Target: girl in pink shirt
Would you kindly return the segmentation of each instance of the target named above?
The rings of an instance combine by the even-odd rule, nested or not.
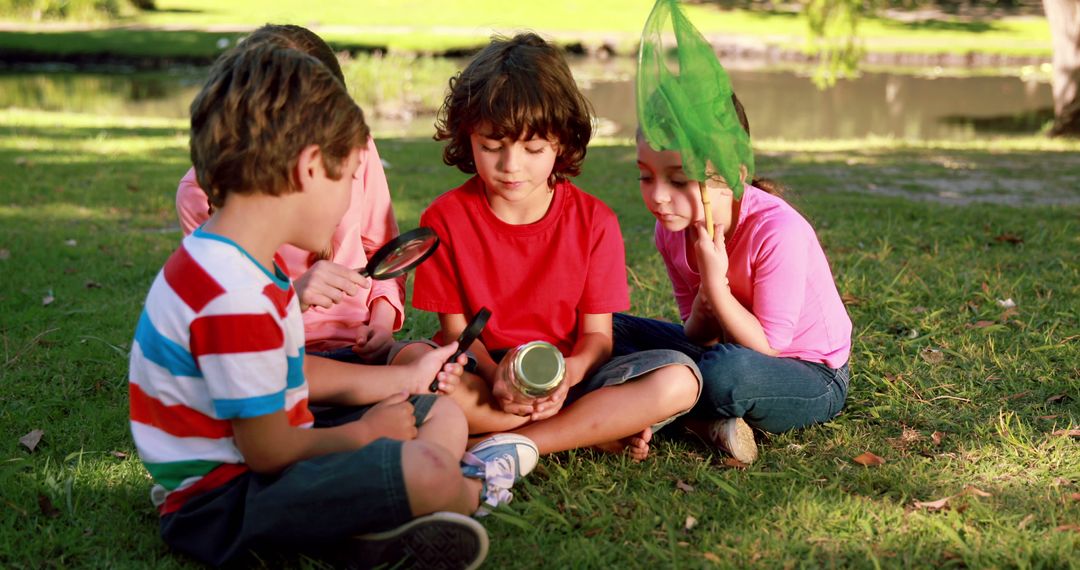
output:
[[[334,233],[331,242],[323,252],[314,254],[285,244],[279,251],[292,278],[303,310],[307,354],[354,362],[382,365],[393,342],[393,332],[402,327],[404,315],[404,278],[369,282],[354,269],[366,266],[370,254],[399,234],[383,167],[373,140],[369,136],[361,163],[352,180],[350,205]],[[176,206],[181,228],[186,236],[210,218],[209,203],[192,167],[180,181],[176,197]],[[317,58],[344,84],[344,76],[334,53],[317,35],[300,26],[266,26],[260,29],[263,34],[276,34],[279,41]]]
[[[679,151],[656,151],[639,135],[637,146],[641,193],[645,204],[657,219],[654,241],[666,264],[684,326],[625,315],[615,315],[616,354],[656,348],[681,349],[697,361],[704,380],[703,395],[691,415],[691,427],[740,460],[749,463],[758,456],[752,428],[777,433],[832,419],[843,407],[848,387],[851,323],[836,288],[827,260],[810,224],[778,195],[777,186],[766,180],[746,184],[739,200],[719,176],[708,182],[716,238],[709,239],[697,182],[687,178]],[[749,133],[749,125],[740,102],[731,95],[742,127]]]

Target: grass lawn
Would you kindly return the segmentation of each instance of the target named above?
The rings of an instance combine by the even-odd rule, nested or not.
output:
[[[903,143],[893,141],[757,142],[759,173],[773,173],[793,187],[792,201],[818,229],[855,325],[850,399],[844,412],[829,424],[763,440],[761,460],[749,469],[728,468],[719,454],[675,433],[659,437],[650,460],[640,464],[583,450],[549,456],[518,489],[513,503],[483,521],[493,538],[490,568],[727,567],[1080,567],[1080,439],[1056,432],[1080,429],[1080,183],[1080,144],[1036,139],[1004,139],[967,144]],[[176,182],[188,166],[185,122],[0,110],[0,434],[0,566],[8,568],[73,567],[189,567],[161,544],[148,494],[150,479],[136,457],[127,427],[126,356],[147,287],[180,238],[172,205]],[[633,149],[626,140],[594,143],[579,183],[616,209],[626,238],[634,312],[673,320],[677,315],[663,267],[651,243],[652,222],[637,196]],[[413,227],[424,205],[463,178],[441,163],[435,142],[380,138],[402,228]],[[969,199],[1000,201],[999,176],[1023,195],[1027,205],[945,205],[944,187],[961,188]],[[436,325],[431,315],[410,311],[403,338],[430,334]],[[867,451],[886,460],[869,468],[852,461]],[[44,433],[32,451],[18,440],[36,429]],[[312,561],[267,561],[270,567]],[[916,199],[879,195],[887,190]]]
[[[158,11],[144,13],[117,22],[146,29],[136,30],[94,25],[88,30],[47,28],[0,33],[0,52],[47,54],[110,54],[133,58],[152,56],[187,57],[213,57],[220,39],[234,40],[240,33],[267,22],[301,24],[312,28],[340,49],[383,48],[434,53],[473,48],[485,44],[492,31],[509,32],[526,28],[540,31],[563,42],[590,45],[606,44],[625,54],[633,51],[653,2],[649,0],[554,0],[543,3],[524,3],[484,0],[449,2],[434,0],[366,0],[362,2],[315,2],[298,11],[296,2],[245,0],[224,3],[216,0],[157,0]],[[1049,29],[1044,18],[1015,18],[968,21],[952,18],[913,23],[881,18],[867,19],[860,31],[868,51],[937,54],[986,53],[1050,57]],[[738,37],[797,51],[806,47],[806,20],[790,12],[726,10],[710,4],[694,4],[685,8],[702,32],[723,43]]]

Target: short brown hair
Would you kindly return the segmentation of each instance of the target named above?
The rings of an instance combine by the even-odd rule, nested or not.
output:
[[[369,134],[361,109],[350,98],[341,82],[319,61],[307,54],[267,43],[248,44],[244,42],[222,55],[211,68],[208,80],[191,105],[191,157],[200,186],[206,191],[212,208],[221,208],[230,193],[261,193],[277,195],[299,190],[294,174],[297,157],[304,147],[314,144],[320,147],[323,164],[332,178],[340,179],[342,162],[354,148],[364,146]]]
[[[449,140],[443,152],[444,162],[466,173],[476,173],[476,168],[469,137],[481,123],[488,123],[493,130],[491,137],[521,139],[535,136],[558,140],[558,153],[551,176],[556,179],[579,175],[592,130],[590,105],[578,88],[560,49],[533,33],[523,33],[508,39],[497,36],[471,60],[465,69],[450,80],[448,92],[437,117],[435,140]]]
[[[334,76],[344,84],[345,80],[341,65],[332,49],[322,38],[310,30],[301,26],[289,24],[272,24],[268,23],[255,30],[242,40],[252,45],[259,42],[271,42],[281,47],[294,49],[313,56],[329,69]]]

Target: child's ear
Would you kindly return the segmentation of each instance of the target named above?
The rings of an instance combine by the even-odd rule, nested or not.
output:
[[[747,180],[748,174],[748,170],[745,164],[740,164],[740,183],[745,184]]]
[[[308,187],[317,177],[326,176],[321,154],[321,148],[317,145],[308,145],[301,150],[297,158],[294,174],[297,185],[297,190],[302,190]]]

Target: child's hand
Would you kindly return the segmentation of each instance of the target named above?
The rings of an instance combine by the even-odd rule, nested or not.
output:
[[[534,410],[530,417],[531,421],[539,421],[551,417],[560,411],[569,391],[570,384],[564,379],[554,392],[543,398],[535,400],[533,406]]]
[[[362,324],[357,329],[356,343],[351,350],[367,363],[383,363],[394,341],[392,332],[386,328],[367,324]]]
[[[727,284],[727,273],[729,264],[724,237],[724,227],[721,223],[715,225],[714,237],[710,239],[704,222],[695,222],[695,228],[697,235],[695,249],[703,283],[716,284]]]
[[[508,369],[511,365],[508,358],[503,358],[497,366],[492,385],[492,394],[504,412],[521,416],[531,416],[536,411],[534,405],[537,400],[520,395],[509,386],[504,379],[507,375]]]
[[[409,395],[404,391],[393,395],[379,402],[368,411],[355,423],[363,426],[370,435],[370,442],[382,437],[405,441],[415,439],[418,433],[414,413],[414,406],[408,400]]]
[[[336,263],[326,260],[320,260],[294,281],[294,286],[298,295],[302,311],[313,305],[328,309],[343,299],[346,295],[351,296],[356,295],[362,288],[370,288],[370,279],[361,275],[357,271]]]
[[[407,365],[413,369],[409,372],[415,380],[412,390],[414,394],[427,394],[433,380],[438,381],[438,391],[443,394],[452,393],[460,383],[467,357],[462,353],[456,362],[449,363],[445,362],[453,355],[457,347],[457,341],[451,343],[426,353],[419,359]]]

